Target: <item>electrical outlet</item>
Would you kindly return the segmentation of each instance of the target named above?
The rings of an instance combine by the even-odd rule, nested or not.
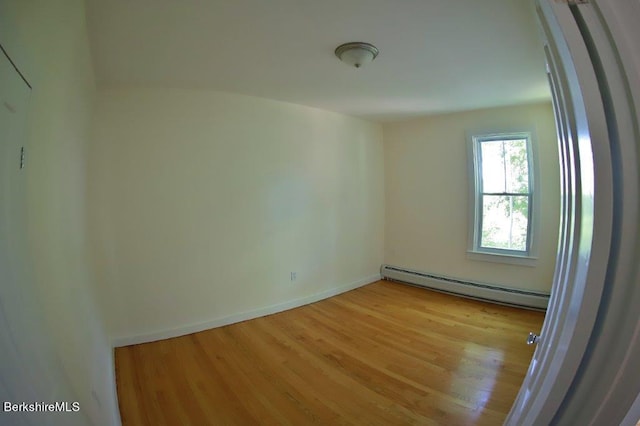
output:
[[[297,272],[292,272],[291,271],[290,276],[291,281],[296,281],[297,277]]]

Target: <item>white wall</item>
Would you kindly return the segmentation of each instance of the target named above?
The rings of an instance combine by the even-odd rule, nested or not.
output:
[[[100,90],[97,98],[91,157],[91,225],[100,283],[100,297],[109,316],[109,330],[117,344],[159,338],[220,324],[266,307],[369,282],[377,277],[383,256],[384,196],[382,126],[322,110],[252,97],[215,92],[159,89],[121,89]],[[296,282],[289,281],[291,271],[298,273]]]
[[[27,220],[29,255],[25,262],[30,268],[21,285],[26,299],[9,303],[22,303],[25,310],[32,309],[25,330],[18,338],[17,346],[27,348],[22,359],[28,370],[37,371],[35,382],[26,384],[37,390],[37,396],[47,403],[57,400],[80,401],[80,414],[43,415],[40,424],[96,424],[105,425],[118,423],[112,363],[112,352],[100,314],[95,303],[93,290],[94,278],[89,259],[86,220],[86,171],[87,139],[94,93],[94,83],[85,25],[84,4],[81,0],[0,1],[0,41],[33,86],[26,136],[27,156],[26,180]],[[19,421],[16,417],[4,418],[0,415],[0,424],[12,424]]]
[[[531,290],[550,291],[555,263],[559,222],[559,171],[554,118],[551,103],[488,109],[434,116],[384,125],[386,213],[385,232],[385,263],[453,277]],[[536,267],[520,266],[467,259],[468,200],[469,180],[467,169],[467,131],[497,131],[534,128],[538,137],[540,165],[541,230],[538,263]]]

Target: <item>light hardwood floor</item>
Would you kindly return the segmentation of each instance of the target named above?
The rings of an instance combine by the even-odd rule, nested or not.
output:
[[[527,332],[540,330],[543,320],[542,313],[479,302],[386,281],[380,281],[338,296],[286,312],[177,338],[116,349],[117,388],[123,425],[237,425],[268,424],[286,425],[327,424],[379,425],[430,424],[459,425],[500,425],[508,412],[527,370],[533,351],[525,342]]]

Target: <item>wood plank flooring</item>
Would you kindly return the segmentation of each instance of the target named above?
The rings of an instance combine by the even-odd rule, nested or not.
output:
[[[305,425],[309,424],[398,425],[413,424],[476,425],[501,425],[511,407],[528,367],[533,351],[525,342],[527,332],[540,330],[544,318],[542,313],[479,302],[386,281],[380,281],[332,298],[278,314],[177,338],[116,349],[116,371],[118,395],[123,425]]]

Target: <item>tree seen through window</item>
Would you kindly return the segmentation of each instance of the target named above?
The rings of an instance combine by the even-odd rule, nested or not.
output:
[[[526,138],[478,139],[477,162],[480,166],[479,198],[477,201],[479,228],[477,244],[479,248],[525,252],[529,251],[529,239],[531,198],[528,150],[528,142]]]

